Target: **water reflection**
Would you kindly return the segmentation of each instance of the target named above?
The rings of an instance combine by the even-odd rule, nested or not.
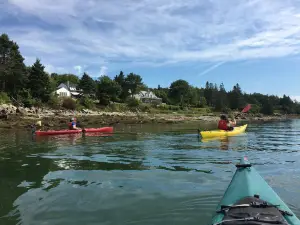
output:
[[[216,138],[205,139],[201,139],[201,142],[206,143],[215,141],[213,142],[219,142],[220,144],[220,150],[229,150],[229,146],[230,138],[228,137],[214,137]]]

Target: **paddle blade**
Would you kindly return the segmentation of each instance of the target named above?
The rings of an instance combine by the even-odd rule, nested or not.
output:
[[[251,105],[249,103],[242,111],[242,113],[246,113],[247,112],[251,109]]]

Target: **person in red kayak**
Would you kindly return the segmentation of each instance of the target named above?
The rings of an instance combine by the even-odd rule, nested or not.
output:
[[[70,130],[76,130],[80,128],[77,128],[76,118],[71,118],[69,123],[68,126]]]
[[[235,125],[236,125],[236,120],[234,119],[233,121],[229,121],[228,117],[225,115],[221,115],[220,120],[218,124],[218,129],[222,130],[231,131],[233,130]]]

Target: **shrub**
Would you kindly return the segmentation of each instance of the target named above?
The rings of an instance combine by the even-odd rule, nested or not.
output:
[[[114,103],[110,104],[107,108],[107,110],[115,112],[123,112],[128,111],[128,106],[126,104],[122,103]]]
[[[0,104],[10,103],[10,99],[6,93],[4,92],[0,92]]]
[[[139,107],[139,109],[143,112],[150,112],[151,108],[151,105],[147,104],[141,104]]]
[[[162,104],[157,107],[157,108],[161,110],[164,110],[169,111],[167,110],[174,111],[179,111],[180,110],[180,106],[172,105],[170,105]]]
[[[66,97],[63,101],[62,106],[67,109],[74,110],[75,110],[77,105],[75,100],[69,97],[67,99]]]
[[[80,111],[86,109],[86,107],[85,107],[78,102],[76,102],[76,110]]]
[[[81,97],[79,102],[80,102],[81,105],[88,109],[92,109],[96,106],[95,105],[92,99],[89,98],[85,96]]]
[[[42,101],[39,99],[35,99],[33,102],[33,106],[36,107],[42,107],[43,105]]]
[[[52,95],[49,100],[48,103],[49,106],[54,109],[59,109],[61,105],[61,103],[57,95]]]
[[[232,111],[229,107],[225,107],[220,111],[223,113],[227,114],[231,114],[232,112]]]
[[[34,105],[35,101],[34,99],[24,99],[22,102],[24,107],[29,108],[30,108]]]
[[[35,104],[36,101],[32,97],[29,90],[25,89],[23,89],[19,91],[17,97],[17,104],[22,103],[23,106],[26,107],[30,108],[31,107]]]
[[[179,106],[173,105],[169,105],[169,108],[167,109],[174,111],[179,111],[181,107]]]
[[[134,98],[129,98],[126,102],[129,107],[138,107],[140,104],[139,100],[138,100]]]
[[[257,114],[258,112],[259,114],[261,110],[261,106],[260,106],[256,104],[252,104],[251,106],[251,110],[250,108],[249,112]]]

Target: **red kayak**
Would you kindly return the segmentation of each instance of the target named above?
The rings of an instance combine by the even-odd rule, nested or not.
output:
[[[70,129],[62,130],[55,130],[39,131],[35,131],[35,134],[39,136],[56,135],[71,134],[75,134],[83,132],[90,133],[113,133],[113,127],[104,127],[100,128],[85,128],[82,130],[68,130]]]
[[[101,128],[85,128],[84,127],[83,132],[90,133],[113,133],[113,127],[103,127]]]

